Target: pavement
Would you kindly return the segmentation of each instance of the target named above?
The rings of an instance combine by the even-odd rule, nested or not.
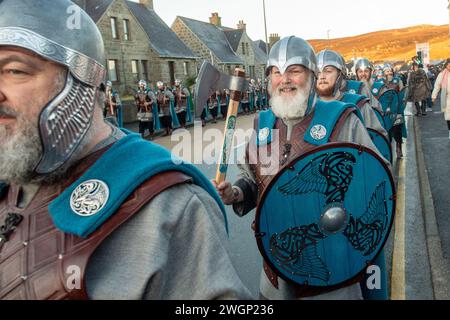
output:
[[[394,225],[385,247],[390,296],[394,300],[419,300],[450,299],[450,193],[448,189],[450,174],[450,142],[447,129],[442,113],[428,112],[428,116],[422,117],[407,116],[408,137],[403,146],[403,159],[396,159],[394,146],[394,162],[392,167],[397,187],[397,207]],[[216,124],[208,123],[205,128],[199,126],[177,131],[171,136],[157,136],[154,142],[166,147],[185,159],[195,163],[198,168],[210,179],[214,179],[216,168],[213,161],[218,157],[214,150],[221,148],[209,133],[223,131],[224,121],[219,120]],[[229,248],[232,262],[243,282],[256,297],[259,292],[259,283],[262,261],[250,226],[254,218],[254,211],[243,217],[237,217],[229,206],[227,212],[230,234]],[[238,127],[245,130],[252,128],[254,115],[239,115],[238,120]],[[227,180],[235,181],[239,171],[236,165],[229,165]],[[243,154],[243,143],[234,148],[237,154]],[[137,123],[124,125],[130,130],[137,131]],[[207,132],[203,129],[215,129]]]
[[[434,298],[450,300],[450,194],[449,190],[450,168],[450,141],[446,124],[443,114],[440,110],[439,102],[433,108],[433,112],[428,112],[427,116],[418,117],[416,123],[416,141],[418,141],[418,149],[422,150],[418,154],[419,167],[418,170],[421,182],[421,194],[423,213],[426,227],[427,243],[429,259],[432,272],[432,278]]]

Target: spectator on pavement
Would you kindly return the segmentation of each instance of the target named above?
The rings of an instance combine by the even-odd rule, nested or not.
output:
[[[437,77],[432,95],[433,104],[436,100],[439,92],[441,92],[440,100],[441,108],[442,112],[444,112],[444,116],[447,123],[448,128],[449,132],[449,140],[450,138],[450,93],[448,89],[450,88],[450,57],[445,62],[443,71]]]

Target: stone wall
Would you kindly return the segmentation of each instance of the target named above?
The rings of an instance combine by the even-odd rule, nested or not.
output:
[[[119,91],[122,96],[130,95],[131,91],[129,87],[136,88],[138,80],[143,79],[156,84],[157,81],[170,82],[169,61],[174,61],[175,72],[175,79],[179,79],[183,80],[190,76],[195,76],[197,71],[195,59],[176,59],[162,58],[151,46],[148,36],[139,23],[134,17],[123,0],[115,0],[97,23],[104,40],[106,57],[106,67],[108,60],[116,60],[118,71],[118,81],[113,83],[114,88]],[[110,18],[114,16],[117,20],[117,25],[118,39],[112,39],[111,23]],[[126,18],[129,22],[129,40],[124,40],[123,21]],[[138,60],[138,74],[134,75],[132,72],[132,60]],[[144,71],[141,65],[141,61],[147,61],[147,76],[144,75]],[[183,62],[188,62],[188,75],[184,74]]]

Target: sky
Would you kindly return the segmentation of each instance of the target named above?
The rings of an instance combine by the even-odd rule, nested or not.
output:
[[[449,23],[448,0],[370,0],[265,0],[267,21],[268,36],[272,33],[278,33],[281,37],[295,35],[308,40],[313,39],[326,39],[329,33],[329,38],[337,38],[362,34],[374,31],[407,27],[420,24],[427,24],[440,25]],[[208,22],[212,12],[218,12],[222,19],[222,25],[228,27],[235,28],[239,20],[243,20],[247,25],[247,33],[254,40],[265,39],[263,12],[263,0],[153,0],[155,10],[166,23],[171,26],[177,15]]]

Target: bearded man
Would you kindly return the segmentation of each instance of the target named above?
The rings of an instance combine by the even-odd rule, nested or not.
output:
[[[104,97],[101,90],[106,72],[103,42],[98,28],[89,16],[79,8],[81,29],[68,29],[66,22],[75,5],[69,0],[2,0],[0,4],[0,181],[7,182],[7,193],[0,200],[0,299],[184,299],[249,298],[248,293],[237,276],[224,245],[226,238],[224,211],[213,187],[205,177],[191,165],[175,165],[169,152],[158,146],[143,140],[140,136],[110,125],[104,121],[102,113]]]
[[[363,117],[365,126],[379,132],[388,138],[388,134],[383,127],[373,109],[370,105],[370,101],[366,96],[354,94],[354,95],[342,91],[344,79],[345,79],[345,64],[340,54],[334,51],[326,49],[320,52],[317,56],[319,75],[317,82],[316,89],[319,99],[326,101],[330,101],[337,100],[347,102],[351,101],[357,105]]]
[[[235,212],[238,216],[244,216],[260,204],[262,195],[273,178],[280,172],[280,168],[287,165],[299,155],[315,148],[313,139],[320,139],[324,132],[333,132],[329,137],[329,142],[338,141],[355,142],[376,150],[363,124],[357,115],[356,106],[337,102],[323,102],[315,99],[315,84],[318,74],[316,55],[308,42],[295,36],[290,36],[282,39],[273,46],[269,54],[268,66],[266,70],[271,109],[259,113],[254,122],[254,132],[246,148],[245,163],[240,165],[241,172],[240,177],[233,185],[229,182],[223,182],[218,185],[213,181],[225,205],[232,205]],[[299,299],[310,295],[315,299],[362,299],[362,290],[358,283],[351,283],[346,286],[326,293],[320,292],[308,292],[294,283],[286,281],[277,275],[265,261],[260,284],[260,298],[265,299]],[[338,113],[334,127],[320,128],[322,130],[307,129],[314,123],[320,114],[328,114],[332,117],[330,108],[344,108],[342,112]],[[260,150],[264,147],[271,148],[271,158],[275,161],[268,167],[259,156]]]
[[[372,74],[374,69],[373,65],[367,58],[362,58],[357,60],[355,64],[356,81],[344,80],[344,84],[345,88],[344,91],[349,92],[355,94],[364,95],[370,99],[370,105],[375,109],[382,115],[384,114],[383,109],[376,97],[372,94],[373,80]]]

